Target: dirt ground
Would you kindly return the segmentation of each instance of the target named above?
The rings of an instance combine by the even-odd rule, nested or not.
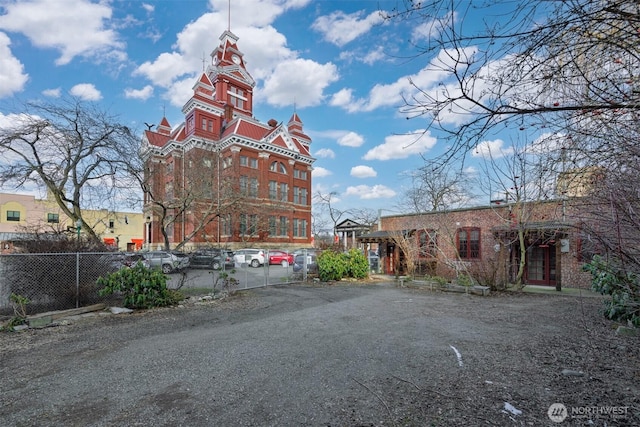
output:
[[[250,291],[221,301],[186,303],[184,307],[152,310],[126,315],[97,315],[72,319],[59,326],[0,335],[0,418],[3,426],[88,425],[205,425],[420,426],[552,426],[559,425],[640,426],[640,338],[616,335],[616,325],[600,314],[601,299],[512,293],[496,294],[485,297],[396,288],[391,284],[343,284],[330,286],[284,286]],[[209,380],[204,374],[209,358],[224,358]],[[251,365],[237,363],[239,355],[255,351]],[[156,367],[154,354],[162,354],[163,368]],[[157,369],[171,371],[157,377]],[[224,345],[208,346],[213,340]]]

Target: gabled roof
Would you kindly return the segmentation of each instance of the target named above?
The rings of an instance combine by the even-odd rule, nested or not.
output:
[[[303,155],[311,157],[310,156],[310,152],[306,145],[301,143],[299,140],[294,138],[293,140],[299,152]]]
[[[145,136],[150,145],[158,147],[164,147],[171,138],[169,135],[165,135],[149,130],[145,130]]]

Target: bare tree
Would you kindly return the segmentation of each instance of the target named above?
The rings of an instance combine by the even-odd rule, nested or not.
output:
[[[526,2],[430,0],[422,1],[405,0],[403,8],[386,15],[390,19],[403,19],[410,25],[428,27],[430,37],[421,45],[415,44],[419,54],[431,55],[430,69],[444,76],[440,82],[428,87],[415,86],[412,94],[406,94],[404,112],[409,118],[420,117],[429,119],[428,130],[440,129],[450,136],[451,147],[441,160],[446,161],[464,157],[482,140],[497,134],[506,127],[530,135],[539,132],[557,132],[583,137],[598,135],[601,124],[623,126],[635,122],[640,108],[640,33],[640,6],[633,0],[535,0]],[[485,28],[480,30],[464,21],[481,7],[486,13]],[[588,147],[592,151],[612,140],[599,138]]]
[[[11,116],[14,122],[9,126],[0,129],[0,185],[20,189],[32,185],[44,187],[63,213],[80,226],[89,240],[96,241],[100,239],[83,215],[83,210],[110,207],[132,200],[135,196],[128,197],[133,182],[126,163],[131,154],[138,151],[139,140],[130,129],[118,122],[117,118],[89,103],[85,103],[77,99],[66,99],[56,103],[26,103],[21,114]]]
[[[373,209],[367,208],[355,208],[350,211],[352,215],[354,221],[362,225],[366,226],[370,228],[374,226],[379,220],[379,212]]]
[[[180,153],[182,157],[177,157],[167,171],[168,165],[160,161],[150,161],[151,155],[148,151],[132,159],[129,164],[144,194],[145,203],[151,213],[156,219],[165,250],[170,250],[173,237],[178,236],[179,241],[174,242],[176,250],[180,250],[196,236],[203,236],[202,240],[220,243],[221,225],[226,221],[231,224],[236,211],[249,212],[251,198],[257,197],[257,185],[254,193],[249,188],[245,188],[227,172],[222,170],[218,152],[210,150],[190,153]],[[153,186],[151,178],[155,173],[174,177],[163,186]],[[246,227],[244,234],[254,236],[258,229],[252,217],[244,222]],[[176,232],[175,227],[181,227]]]
[[[334,207],[333,204],[335,203],[337,196],[337,192],[331,192],[324,194],[319,191],[315,194],[314,200],[315,204],[318,209],[322,213],[327,215],[331,223],[332,231],[334,236],[336,235],[336,231],[337,225],[342,217],[349,214],[350,210],[341,210]]]
[[[472,198],[472,194],[469,189],[469,181],[467,175],[459,169],[453,168],[443,168],[432,161],[427,160],[424,165],[410,174],[412,185],[405,193],[403,201],[412,212],[422,212],[442,210],[463,206],[468,203]]]

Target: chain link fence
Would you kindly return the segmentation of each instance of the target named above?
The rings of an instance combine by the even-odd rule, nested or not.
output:
[[[98,303],[113,305],[121,305],[121,299],[114,295],[100,296],[96,282],[98,278],[119,270],[123,265],[123,254],[99,252],[80,252],[78,253],[59,253],[15,254],[0,255],[0,316],[9,316],[14,313],[10,295],[15,294],[28,299],[27,313],[31,314],[82,307]],[[191,267],[167,274],[167,286],[171,289],[191,290],[195,293],[207,294],[220,290],[220,277],[231,277],[235,280],[238,290],[246,290],[259,287],[288,284],[307,280],[307,260],[311,265],[312,259],[305,250],[301,262],[298,258],[299,265],[281,262],[273,265],[269,264],[267,251],[264,264],[253,268],[248,260],[240,260],[231,266],[225,266],[220,270]]]
[[[49,311],[75,308],[98,303],[119,303],[115,296],[99,296],[96,279],[118,270],[121,266],[117,254],[100,252],[102,253],[52,253],[0,255],[0,315],[12,315],[11,293],[28,298],[28,313],[33,314]]]

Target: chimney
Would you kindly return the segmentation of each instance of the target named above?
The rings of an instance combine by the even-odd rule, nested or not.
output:
[[[272,118],[268,121],[268,125],[273,128],[277,126],[278,121]]]

